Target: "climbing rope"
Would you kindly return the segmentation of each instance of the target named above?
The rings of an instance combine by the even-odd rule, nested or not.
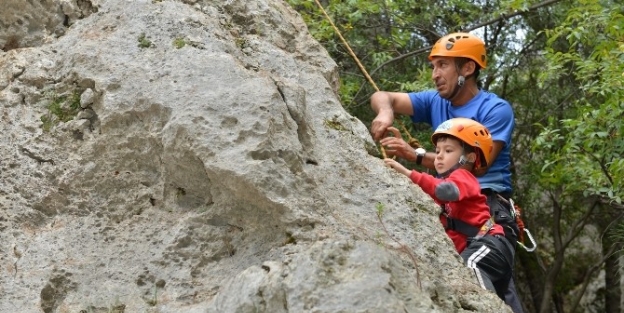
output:
[[[332,20],[323,7],[319,0],[315,0],[316,3],[321,11],[336,33],[352,58],[353,58],[356,63],[358,67],[365,77],[369,83],[376,91],[380,91],[380,90],[369,74],[356,55],[353,51],[348,43],[342,35],[339,29],[335,25]],[[413,138],[401,120],[397,120],[399,124],[407,136],[408,138],[407,142],[411,147],[416,148],[421,147],[421,145],[417,139]],[[383,146],[380,147],[383,158],[387,158],[385,150]]]

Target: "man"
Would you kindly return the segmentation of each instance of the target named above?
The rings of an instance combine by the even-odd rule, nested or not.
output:
[[[506,236],[515,248],[518,232],[517,225],[508,212],[507,205],[498,200],[498,194],[508,199],[512,193],[510,166],[510,150],[512,133],[515,125],[513,111],[509,103],[496,95],[480,89],[478,83],[479,70],[486,68],[486,50],[482,40],[470,33],[453,33],[440,38],[432,48],[429,58],[433,66],[432,78],[437,90],[406,93],[378,91],[371,98],[371,107],[377,114],[371,125],[371,132],[375,141],[380,140],[380,144],[385,147],[388,155],[400,157],[434,170],[435,153],[425,151],[421,148],[415,150],[400,137],[385,137],[386,133],[393,123],[395,114],[409,115],[414,123],[423,122],[430,124],[434,129],[447,120],[458,117],[470,118],[482,124],[489,130],[494,141],[492,155],[494,162],[476,173],[483,194],[487,196],[488,204],[495,213],[497,222],[507,219],[508,223],[504,223]],[[511,306],[515,313],[523,312],[512,280],[505,296],[507,304]]]

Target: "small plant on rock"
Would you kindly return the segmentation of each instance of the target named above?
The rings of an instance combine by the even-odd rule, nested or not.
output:
[[[180,49],[184,47],[186,44],[186,42],[184,38],[179,37],[175,39],[174,38],[173,45],[176,49]]]
[[[143,48],[148,48],[152,46],[152,42],[146,37],[145,33],[141,33],[138,38],[138,43],[139,41],[138,47]]]
[[[66,122],[72,120],[78,113],[81,109],[80,104],[80,92],[75,91],[69,96],[66,95],[60,96],[54,93],[50,94],[51,102],[46,107],[49,111],[45,114],[40,118],[43,123],[42,127],[45,132],[50,131],[52,127],[61,122]]]
[[[383,232],[390,238],[398,245],[395,249],[407,255],[413,263],[416,270],[416,282],[422,291],[422,286],[420,278],[419,270],[415,255],[414,254],[410,247],[405,244],[401,242],[394,236],[390,233],[383,221],[383,219],[385,208],[384,204],[380,203],[376,203],[376,212],[377,218],[382,227]]]

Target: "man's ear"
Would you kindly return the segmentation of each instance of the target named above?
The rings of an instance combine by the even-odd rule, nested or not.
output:
[[[462,71],[463,76],[467,77],[473,74],[475,74],[474,73],[476,69],[476,65],[474,61],[468,61],[470,62],[466,62],[463,66]]]

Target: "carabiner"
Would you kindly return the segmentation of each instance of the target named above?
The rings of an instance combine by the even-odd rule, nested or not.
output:
[[[526,246],[522,243],[518,241],[517,243],[524,249],[528,252],[533,252],[537,247],[537,245],[533,237],[530,232],[527,228],[524,228],[524,231],[527,235],[532,245],[532,247],[528,247]]]

